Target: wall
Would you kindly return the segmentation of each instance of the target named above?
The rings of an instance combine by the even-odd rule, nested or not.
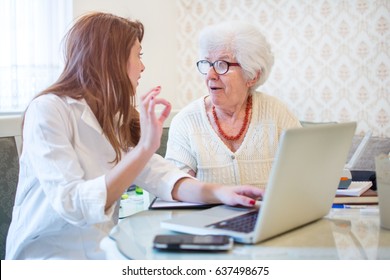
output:
[[[91,10],[106,11],[140,20],[145,24],[146,32],[143,44],[144,52],[143,59],[146,69],[141,80],[138,92],[141,93],[156,85],[163,86],[162,95],[171,101],[174,109],[179,110],[193,100],[207,93],[203,80],[196,70],[198,33],[205,25],[229,19],[244,19],[257,25],[271,43],[275,56],[275,64],[268,81],[259,89],[285,101],[301,120],[312,121],[358,121],[357,133],[362,134],[369,130],[373,131],[374,136],[390,137],[390,47],[390,1],[386,0],[240,0],[117,0],[113,1],[99,0],[74,1],[74,10],[75,16]]]
[[[178,16],[178,38],[179,46],[177,56],[179,74],[178,93],[178,108],[206,93],[204,84],[195,67],[197,59],[197,42],[199,30],[206,25],[229,19],[245,20],[256,24],[272,44],[275,57],[275,64],[268,81],[259,89],[285,101],[301,120],[312,121],[358,121],[357,133],[362,134],[370,128],[375,136],[390,136],[390,46],[390,0],[293,0],[216,0],[212,1],[192,0],[177,0]]]

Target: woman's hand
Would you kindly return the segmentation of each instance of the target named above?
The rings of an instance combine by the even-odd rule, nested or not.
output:
[[[141,137],[139,143],[141,145],[147,150],[152,150],[153,153],[159,148],[162,134],[163,124],[169,115],[171,110],[171,104],[166,100],[162,98],[157,98],[158,94],[160,94],[161,89],[160,85],[141,96],[140,116],[141,132]],[[155,110],[157,105],[163,105],[164,107],[160,116],[157,116]]]
[[[246,206],[251,207],[255,205],[256,201],[263,197],[264,193],[264,190],[258,188],[253,186],[245,185],[239,186],[222,186],[215,189],[215,196],[221,203],[233,206],[238,205]]]
[[[257,200],[263,197],[265,191],[255,186],[246,185],[230,186],[206,183],[187,177],[177,181],[172,191],[172,196],[175,200],[200,203],[221,203],[233,206],[240,205],[250,207],[254,206]]]

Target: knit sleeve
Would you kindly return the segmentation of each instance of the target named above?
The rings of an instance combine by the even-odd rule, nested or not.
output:
[[[279,106],[278,105],[275,109],[275,114],[276,114],[280,116],[279,118],[274,118],[279,121],[278,126],[280,130],[282,130],[297,127],[301,127],[301,124],[299,120],[289,108],[287,105],[280,101]]]
[[[185,111],[181,111],[173,119],[170,126],[166,153],[165,158],[170,161],[174,163],[178,168],[185,172],[192,170],[196,172],[196,159],[194,155],[191,150],[191,136],[193,132],[191,118],[187,115]]]
[[[266,120],[265,116],[270,119],[274,121],[277,127],[279,134],[286,129],[297,127],[301,127],[300,121],[285,103],[279,99],[273,96],[268,95],[261,93],[260,107],[260,114],[262,114],[262,118]]]

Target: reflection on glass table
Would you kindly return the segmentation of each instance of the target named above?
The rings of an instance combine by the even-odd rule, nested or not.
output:
[[[151,194],[150,194],[146,191],[141,189],[137,189],[137,192],[135,188],[131,187],[122,195],[121,199],[119,211],[119,218],[122,219],[144,210],[147,209],[150,203],[151,199]]]
[[[343,259],[390,259],[390,231],[379,228],[379,215],[377,207],[366,209],[332,209],[326,217],[317,221],[255,245],[235,244],[231,251],[222,253],[210,252],[161,252],[154,249],[152,243],[154,236],[158,234],[174,234],[176,233],[160,228],[160,222],[177,215],[199,210],[147,210],[138,212],[122,220],[101,243],[102,249],[106,251],[107,259],[201,259],[271,259],[275,260],[282,259],[303,259],[307,260],[318,259],[322,260]]]

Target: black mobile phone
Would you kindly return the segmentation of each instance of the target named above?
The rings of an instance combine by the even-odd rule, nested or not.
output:
[[[232,238],[228,236],[220,235],[198,235],[180,234],[175,235],[159,235],[155,236],[153,243],[154,248],[162,250],[196,250],[219,251],[226,251],[232,249],[234,243]]]

